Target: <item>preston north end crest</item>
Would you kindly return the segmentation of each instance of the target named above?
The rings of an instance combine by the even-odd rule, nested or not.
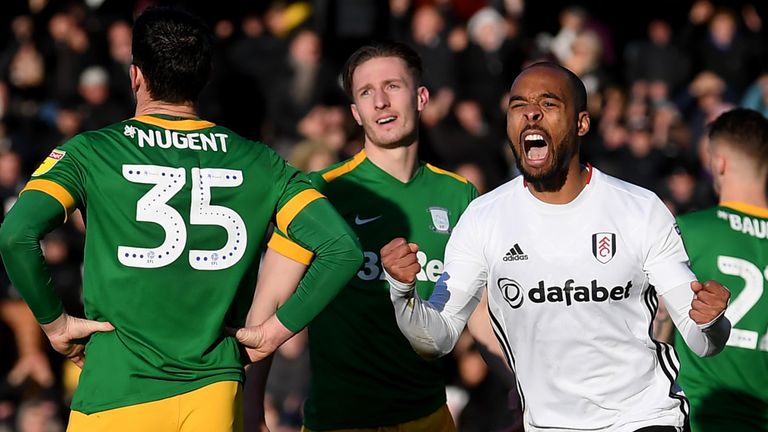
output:
[[[440,207],[431,207],[428,209],[431,216],[433,225],[432,229],[437,232],[446,234],[450,233],[450,228],[449,213],[447,209]]]

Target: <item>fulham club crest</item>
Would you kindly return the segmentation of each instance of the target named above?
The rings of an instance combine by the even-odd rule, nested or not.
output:
[[[614,233],[600,232],[592,235],[592,253],[599,262],[605,264],[613,258],[616,252],[616,236]]]

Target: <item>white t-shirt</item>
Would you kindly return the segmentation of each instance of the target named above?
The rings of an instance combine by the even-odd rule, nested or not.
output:
[[[651,339],[651,326],[658,304],[657,295],[695,280],[673,217],[655,194],[592,169],[590,181],[577,198],[564,206],[544,203],[533,196],[519,177],[475,200],[463,214],[448,243],[445,256],[445,270],[429,303],[445,316],[468,316],[466,308],[474,308],[483,288],[488,287],[491,322],[509,363],[516,373],[527,431],[589,430],[594,431],[632,431],[650,425],[682,426],[690,408],[675,382],[679,366],[673,347]],[[421,336],[423,340],[434,339],[436,332]]]

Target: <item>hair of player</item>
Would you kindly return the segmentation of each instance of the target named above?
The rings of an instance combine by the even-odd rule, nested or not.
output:
[[[413,49],[404,43],[392,41],[378,41],[359,48],[349,57],[344,66],[342,76],[342,85],[345,92],[350,100],[354,100],[352,79],[355,71],[360,65],[374,58],[391,57],[399,58],[404,61],[413,78],[416,85],[421,85],[423,69],[421,58]]]
[[[758,168],[762,168],[768,165],[768,120],[760,113],[754,110],[743,108],[736,108],[723,113],[709,124],[708,136],[711,142],[723,142],[730,147],[742,153],[755,162]]]
[[[149,7],[135,21],[133,28],[132,51],[132,63],[140,69],[146,80],[149,93],[153,99],[172,103],[195,102],[209,79],[212,67],[213,35],[205,23],[198,17],[178,8],[164,7]]]
[[[578,112],[587,111],[587,93],[586,88],[582,80],[573,72],[567,68],[557,63],[549,61],[539,61],[531,64],[522,69],[520,73],[536,67],[545,67],[563,72],[568,78],[569,84],[574,98],[574,102]]]

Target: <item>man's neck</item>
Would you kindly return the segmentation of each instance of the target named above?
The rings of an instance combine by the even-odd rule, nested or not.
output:
[[[162,114],[176,117],[187,118],[193,118],[198,117],[193,103],[170,103],[162,101],[156,101],[152,100],[145,103],[137,103],[135,115],[138,116],[153,114]]]
[[[580,164],[578,155],[575,155],[571,160],[568,167],[568,174],[565,182],[561,189],[553,192],[545,191],[539,191],[529,183],[528,188],[533,196],[541,201],[550,204],[567,204],[574,200],[586,186],[590,177],[590,171]]]
[[[366,140],[364,146],[367,158],[377,166],[395,178],[404,183],[409,182],[417,168],[418,160],[418,143],[414,141],[411,145],[392,148],[385,148],[379,147],[371,143]]]
[[[720,186],[720,194],[719,203],[730,202],[737,202],[760,208],[768,208],[768,201],[766,198],[766,193],[765,182],[752,182],[742,181],[724,180]]]

